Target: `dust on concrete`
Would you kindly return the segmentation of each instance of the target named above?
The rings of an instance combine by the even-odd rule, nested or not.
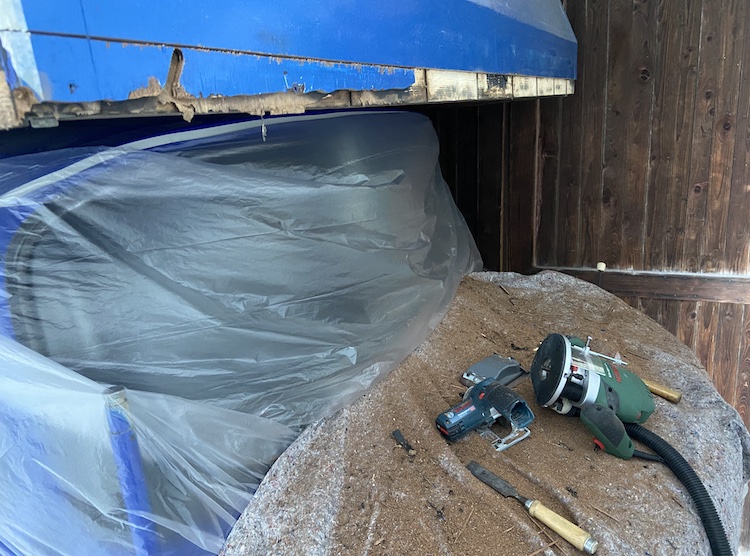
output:
[[[553,332],[593,338],[592,348],[605,354],[621,353],[636,374],[681,390],[684,399],[676,406],[657,398],[655,412],[645,425],[677,447],[704,481],[722,519],[733,547],[738,543],[744,486],[750,476],[750,438],[736,411],[721,399],[693,354],[656,323],[598,287],[558,273],[546,272],[530,277],[506,273],[483,273],[464,279],[445,318],[426,342],[369,392],[348,407],[307,429],[273,466],[227,540],[224,556],[265,554],[294,555],[401,554],[420,555],[562,555],[580,552],[529,516],[518,501],[500,496],[474,478],[464,465],[473,459],[512,483],[524,497],[534,498],[591,533],[600,543],[599,555],[690,555],[710,553],[704,530],[686,490],[664,465],[640,460],[624,461],[597,450],[580,419],[564,417],[536,405],[529,379],[515,387],[535,413],[531,436],[503,453],[496,452],[475,433],[451,445],[435,430],[434,417],[459,402],[465,389],[457,380],[464,370],[492,353],[514,357],[528,370],[539,342]],[[417,451],[411,457],[390,435],[398,428]]]

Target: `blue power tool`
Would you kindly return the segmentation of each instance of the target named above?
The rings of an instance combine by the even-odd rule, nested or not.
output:
[[[527,437],[530,433],[528,426],[534,419],[534,415],[524,400],[515,392],[506,386],[510,376],[516,377],[524,374],[515,360],[494,355],[473,366],[463,377],[476,383],[466,391],[463,402],[436,417],[436,427],[446,439],[453,442],[463,437],[473,430],[477,430],[482,437],[489,440],[498,452],[506,449]],[[511,427],[511,433],[501,438],[489,428],[498,420],[503,420]],[[473,369],[477,366],[482,373],[495,366],[497,371],[496,377],[484,378]]]

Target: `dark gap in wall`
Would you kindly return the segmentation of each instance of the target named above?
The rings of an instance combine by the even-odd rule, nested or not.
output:
[[[503,233],[503,200],[508,196],[503,192],[507,182],[507,166],[509,143],[506,131],[507,102],[480,102],[409,106],[405,109],[420,113],[430,118],[438,136],[440,145],[440,155],[439,160],[442,174],[477,244],[487,270],[504,270],[503,253],[507,253],[507,246],[502,246],[502,239],[508,236]]]

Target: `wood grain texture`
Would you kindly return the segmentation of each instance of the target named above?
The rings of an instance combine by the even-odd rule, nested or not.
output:
[[[585,3],[585,45],[580,54],[582,69],[586,76],[581,79],[581,89],[576,93],[581,97],[585,112],[592,119],[582,134],[580,202],[580,266],[595,266],[600,259],[602,193],[603,144],[605,130],[603,116],[606,106],[608,30],[608,7],[607,0],[589,0]]]
[[[563,99],[561,105],[561,117],[566,126],[561,130],[560,145],[560,174],[558,185],[557,231],[555,248],[557,264],[567,266],[577,266],[581,264],[582,258],[580,237],[581,231],[581,157],[584,134],[587,127],[585,109],[581,88],[587,81],[583,75],[587,71],[581,61],[583,56],[579,55],[577,93]],[[567,6],[567,15],[576,33],[579,43],[579,52],[583,52],[591,46],[591,40],[587,33],[585,1],[570,1]]]
[[[699,307],[698,302],[692,301],[681,301],[679,304],[679,323],[676,335],[678,339],[695,352],[696,344],[698,313]]]
[[[640,310],[641,308],[640,302],[640,298],[639,298],[635,296],[621,296],[620,298],[633,308]]]
[[[609,5],[608,47],[607,64],[607,103],[605,117],[605,128],[603,169],[600,259],[610,266],[622,267],[620,261],[623,251],[623,244],[626,240],[622,233],[623,208],[621,205],[629,187],[628,171],[629,122],[633,83],[630,61],[630,50],[633,20],[632,15],[632,0],[610,0]]]
[[[624,300],[653,319],[688,345],[692,344],[701,362],[707,371],[718,391],[726,401],[737,408],[746,424],[750,423],[748,412],[748,399],[750,392],[750,326],[747,319],[750,314],[750,305],[700,302],[683,302],[644,297],[624,296]]]
[[[706,217],[707,203],[716,110],[716,103],[719,96],[720,48],[719,41],[713,39],[718,35],[719,25],[719,9],[708,0],[704,0],[701,11],[701,26],[698,56],[698,80],[694,109],[689,180],[685,234],[682,259],[680,266],[683,271],[696,272],[701,269],[701,246]]]
[[[557,227],[558,186],[560,174],[559,160],[561,136],[561,99],[542,99],[539,104],[540,114],[538,167],[538,193],[535,220],[536,224],[535,257],[534,265],[557,265],[557,254],[555,248],[557,241]]]
[[[544,267],[590,269],[601,259],[613,270],[662,272],[667,276],[635,281],[626,277],[617,285],[618,295],[655,316],[698,354],[727,398],[745,404],[742,347],[731,343],[746,312],[730,308],[748,302],[747,280],[750,276],[750,4],[745,0],[586,0],[564,3],[579,44],[579,69],[575,96],[561,100],[559,114],[547,103],[540,113],[537,193],[541,202],[537,212],[536,263]],[[554,183],[547,165],[549,131],[559,124],[559,179]],[[672,275],[676,272],[706,275],[707,280],[692,280]],[[557,201],[553,208],[547,204],[554,190]],[[727,393],[733,381],[738,392]]]
[[[595,284],[618,296],[634,296],[668,300],[703,301],[726,303],[750,304],[750,277],[729,277],[705,275],[677,275],[649,273],[607,271],[601,276],[597,271],[581,269],[561,269],[566,273]]]
[[[664,327],[664,317],[663,313],[666,301],[652,298],[640,298],[640,306],[639,310]]]
[[[716,97],[716,117],[714,126],[705,223],[702,235],[700,271],[705,272],[727,272],[728,266],[725,257],[733,161],[735,151],[736,121],[739,93],[741,61],[744,47],[744,15],[747,8],[747,0],[729,0],[723,3],[719,25],[720,32],[713,40],[720,43],[719,80],[721,94]]]
[[[750,184],[750,21],[750,10],[746,9],[744,20],[741,24],[744,30],[744,56],[740,61],[741,65],[738,69],[740,73],[740,91],[738,99],[734,161],[730,194],[726,246],[724,257],[727,269],[731,272],[747,272],[750,267],[750,196],[747,189]]]
[[[679,301],[661,299],[647,299],[647,303],[644,299],[643,312],[650,316],[663,327],[677,337],[680,328],[681,304]],[[651,316],[652,309],[655,313]]]
[[[698,314],[695,352],[698,358],[706,369],[709,376],[713,381],[715,368],[716,332],[718,329],[718,311],[720,304],[709,302],[699,302],[698,307]]]
[[[501,215],[502,195],[507,182],[507,143],[504,139],[508,132],[506,102],[487,102],[489,103],[456,105],[446,104],[421,105],[408,107],[409,111],[417,112],[429,117],[438,137],[440,151],[439,160],[441,172],[476,242],[486,268],[490,270],[501,270],[501,241],[503,230]]]
[[[501,196],[503,184],[503,151],[504,105],[499,103],[479,105],[477,115],[477,197],[477,227],[476,242],[482,256],[485,268],[492,270],[500,270]]]
[[[736,404],[736,391],[738,371],[740,366],[740,352],[744,327],[744,306],[735,304],[721,304],[718,309],[717,323],[718,327],[716,333],[715,348],[711,362],[713,369],[713,382],[719,392],[726,401],[732,405]]]
[[[750,429],[750,306],[745,305],[744,311],[742,339],[739,357],[740,362],[735,389],[735,406],[741,415],[746,426]],[[747,546],[750,546],[750,527],[748,527],[748,541]],[[748,501],[750,501],[750,495],[748,495]],[[750,518],[750,512],[746,515]]]
[[[507,206],[510,189],[510,146],[512,142],[510,132],[511,128],[510,121],[511,114],[510,103],[505,103],[503,106],[503,122],[504,122],[502,134],[502,179],[500,204],[501,208],[500,247],[500,270],[508,270],[510,257],[508,246],[508,238],[509,232],[506,226],[509,224],[507,216],[508,212]]]
[[[684,248],[685,222],[689,189],[689,168],[697,78],[697,72],[701,17],[701,0],[685,0],[682,6],[676,3],[659,3],[656,22],[656,56],[653,63],[654,101],[648,192],[646,208],[646,229],[644,249],[644,269],[679,269]]]
[[[627,142],[625,146],[625,174],[620,177],[626,180],[624,187],[620,187],[621,253],[615,264],[621,268],[643,268],[643,248],[647,187],[648,182],[654,93],[653,65],[654,49],[658,44],[656,40],[656,10],[660,3],[647,0],[633,0],[632,5],[630,34],[629,61],[623,89],[626,95],[622,105],[626,113],[624,134]],[[610,50],[616,45],[610,44]]]
[[[539,100],[514,102],[510,114],[510,125],[509,136],[513,138],[511,143],[509,160],[510,190],[507,200],[503,202],[507,209],[503,226],[507,231],[507,237],[509,258],[507,270],[524,273],[533,268],[535,200],[535,192],[538,146],[538,136],[536,132],[528,133],[529,129],[538,130]]]

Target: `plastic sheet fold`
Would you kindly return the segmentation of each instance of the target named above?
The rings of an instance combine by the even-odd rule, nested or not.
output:
[[[361,112],[269,119],[175,133],[102,150],[73,149],[0,161],[0,538],[0,554],[28,555],[215,554],[271,463],[305,427],[351,402],[418,346],[442,317],[463,275],[482,266],[476,248],[439,172],[437,139],[428,119],[412,113]]]

